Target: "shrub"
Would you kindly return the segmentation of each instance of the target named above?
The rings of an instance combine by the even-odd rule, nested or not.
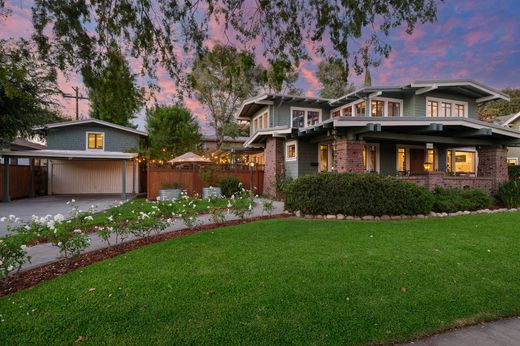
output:
[[[492,205],[492,200],[483,189],[478,189],[464,190],[453,188],[444,189],[442,188],[436,188],[433,193],[434,199],[433,206],[433,210],[437,212],[452,212],[469,210],[470,211],[488,208]]]
[[[517,165],[513,166],[508,166],[509,178],[511,180],[520,180],[520,165]]]
[[[328,173],[319,173],[298,178],[288,186],[286,190],[285,203],[286,209],[290,211],[300,211],[305,214],[341,214],[361,216],[366,215],[380,216],[385,215],[404,215],[427,214],[432,210],[433,197],[426,189],[391,177],[385,177],[374,174]]]
[[[504,183],[499,186],[497,198],[503,205],[509,208],[513,208],[520,207],[520,180],[511,180],[508,182]]]
[[[218,167],[213,165],[203,167],[200,171],[200,175],[201,179],[203,182],[205,187],[214,186],[212,187],[218,186],[218,171],[219,171]]]
[[[225,196],[229,198],[230,197],[241,190],[242,186],[240,179],[235,176],[227,176],[229,177],[224,177],[220,179],[219,184],[224,195]]]
[[[31,258],[27,254],[25,242],[25,238],[21,236],[8,236],[10,237],[0,238],[0,278],[5,280],[10,272],[15,271],[19,271],[24,263],[30,262]]]

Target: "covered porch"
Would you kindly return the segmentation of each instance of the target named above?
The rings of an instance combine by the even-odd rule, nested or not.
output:
[[[30,172],[34,170],[34,159],[47,160],[47,190],[49,195],[58,194],[112,194],[117,192],[122,200],[127,200],[127,193],[139,193],[139,172],[137,159],[138,153],[108,152],[94,152],[74,150],[45,150],[15,151],[0,151],[0,156],[4,158],[3,162],[2,183],[3,190],[2,202],[11,202],[10,181],[10,158],[28,158],[30,163]],[[30,193],[29,197],[34,197],[34,174],[29,174],[28,184]]]

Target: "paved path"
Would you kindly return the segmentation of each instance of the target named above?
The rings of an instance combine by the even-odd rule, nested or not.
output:
[[[432,336],[413,342],[403,345],[426,346],[516,346],[520,345],[520,317],[480,324]]]
[[[27,264],[22,267],[22,271],[33,268],[59,260],[59,252],[58,248],[49,243],[33,246],[28,248],[28,253],[31,258],[31,263]],[[85,252],[91,251],[107,247],[107,243],[100,238],[97,234],[94,233],[89,235],[91,242],[90,247]],[[249,217],[255,217],[264,215],[263,210],[262,199],[256,199],[256,205]],[[165,232],[176,231],[186,229],[186,227],[180,220],[176,220]],[[284,212],[284,204],[281,202],[274,202],[274,207],[273,214],[280,214]],[[209,215],[201,215],[199,218],[203,225],[211,224]],[[226,221],[234,220],[238,220],[239,218],[232,214],[226,214]],[[129,236],[125,241],[126,242],[137,238],[133,236]],[[114,244],[115,236],[110,243]]]
[[[10,215],[14,215],[25,221],[30,221],[33,214],[41,217],[49,214],[51,215],[62,214],[67,218],[72,210],[71,206],[65,203],[74,198],[76,202],[74,203],[82,210],[86,210],[92,205],[97,205],[96,211],[101,211],[109,208],[111,205],[120,201],[120,195],[106,195],[102,196],[96,195],[71,196],[63,195],[57,196],[45,196],[15,200],[8,203],[0,203],[0,217],[6,217]],[[0,221],[0,237],[7,234],[6,223]]]

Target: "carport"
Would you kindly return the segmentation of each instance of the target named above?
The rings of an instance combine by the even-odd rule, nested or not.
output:
[[[138,174],[137,153],[131,153],[99,151],[59,150],[45,150],[17,151],[0,151],[0,156],[4,157],[3,170],[3,202],[9,202],[11,199],[9,188],[9,166],[10,158],[28,158],[30,161],[30,171],[33,172],[34,168],[34,159],[45,159],[49,162],[48,167],[48,189],[49,194],[53,194],[53,160],[57,160],[62,163],[71,167],[77,162],[77,166],[84,166],[83,173],[88,172],[89,167],[97,167],[97,178],[108,179],[104,183],[112,187],[116,181],[120,179],[120,195],[122,200],[126,200],[128,188],[127,183],[128,174],[130,173],[131,183],[131,192],[136,194],[136,186],[139,180],[135,178]],[[64,177],[69,180],[74,178],[74,170],[70,170],[64,173]],[[31,193],[34,191],[34,175],[30,174],[29,184]],[[83,188],[89,182],[70,180],[74,184],[81,184]],[[116,171],[114,165],[119,163],[120,167],[120,175]],[[81,193],[88,193],[88,187]],[[131,172],[127,172],[129,167],[126,166],[130,166]],[[107,171],[111,176],[107,176]],[[87,162],[91,162],[90,166]],[[106,193],[110,193],[107,189]],[[93,193],[101,193],[97,191]]]

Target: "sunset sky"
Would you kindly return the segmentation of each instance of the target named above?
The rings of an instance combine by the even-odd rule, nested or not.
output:
[[[397,85],[419,79],[443,79],[468,78],[477,80],[496,88],[520,87],[520,0],[448,0],[438,6],[438,21],[432,24],[418,25],[412,35],[407,35],[403,30],[399,30],[386,40],[393,47],[390,56],[376,69],[372,70],[373,85]],[[32,31],[30,7],[32,2],[23,0],[8,1],[7,7],[12,10],[11,16],[0,21],[0,37],[29,37]],[[317,95],[319,85],[314,73],[320,59],[316,58],[300,66],[300,75],[297,86],[303,89],[307,95]],[[158,97],[160,102],[167,103],[175,93],[175,84],[165,73],[160,73],[158,83],[162,89]],[[194,100],[187,100],[186,104],[198,118],[204,133],[211,133],[206,121],[205,109]],[[73,76],[68,80],[61,78],[60,84],[63,91],[72,91],[70,86],[81,85],[81,80]],[[213,22],[210,26],[210,38],[222,40],[222,27]],[[64,114],[74,114],[74,101],[63,100]],[[82,101],[80,110],[83,116],[88,115],[88,102]],[[144,124],[142,113],[136,122],[141,128]],[[360,86],[362,77],[354,77],[355,84]]]

